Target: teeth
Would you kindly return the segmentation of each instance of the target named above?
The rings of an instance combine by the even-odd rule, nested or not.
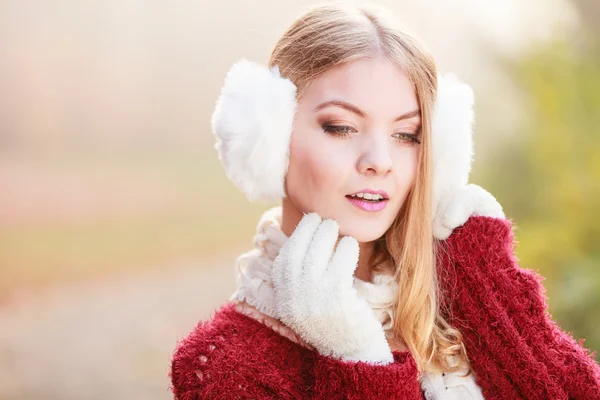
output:
[[[382,200],[385,198],[383,196],[379,194],[361,193],[356,193],[358,194],[353,194],[352,197],[363,198],[367,200],[377,201]]]

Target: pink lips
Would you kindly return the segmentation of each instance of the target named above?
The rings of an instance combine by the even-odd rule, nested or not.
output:
[[[389,200],[389,197],[386,192],[382,190],[364,189],[352,194],[361,193],[380,194],[385,198],[380,201],[375,202],[366,200],[360,198],[347,196],[346,198],[355,206],[364,211],[375,212],[383,210],[386,206]]]
[[[349,198],[348,199],[352,204],[361,209],[365,211],[373,212],[382,210],[386,207],[388,200],[384,200],[376,202],[369,201],[358,198]]]

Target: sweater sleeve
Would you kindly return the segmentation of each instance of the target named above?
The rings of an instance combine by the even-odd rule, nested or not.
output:
[[[312,398],[319,399],[422,399],[422,391],[417,377],[418,373],[417,367],[415,362],[408,352],[394,352],[394,363],[387,365],[374,365],[363,362],[349,362],[318,354],[316,356],[314,367],[315,384]]]
[[[286,399],[301,398],[305,388],[304,377],[300,373],[304,360],[301,348],[260,323],[236,312],[232,302],[216,311],[210,319],[200,322],[188,335],[178,342],[173,354],[169,374],[171,381],[170,388],[174,395],[175,400],[225,399]]]
[[[212,337],[203,337],[206,324],[201,323],[195,331],[179,343],[172,357],[170,375],[171,381],[171,390],[174,395],[174,400],[192,400],[226,398],[250,399],[250,398],[273,399],[278,398],[275,392],[270,392],[268,388],[259,386],[245,373],[244,368],[237,368],[236,361],[240,361],[231,356],[231,352],[223,334]]]
[[[600,368],[588,351],[569,334],[561,330],[552,319],[547,310],[547,302],[541,282],[542,278],[533,271],[520,268],[514,252],[514,239],[511,222],[507,220],[473,215],[462,227],[456,229],[446,241],[438,242],[438,265],[440,281],[444,302],[442,306],[448,316],[448,321],[462,333],[469,358],[485,399],[600,399]]]

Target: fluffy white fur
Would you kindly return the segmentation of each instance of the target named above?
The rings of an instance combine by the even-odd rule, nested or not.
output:
[[[474,95],[470,86],[459,81],[454,74],[438,75],[438,89],[434,113],[432,119],[432,139],[433,181],[433,199],[434,215],[438,214],[441,203],[453,191],[466,185],[468,181],[473,156],[472,129],[474,114],[473,109]]]
[[[285,197],[284,183],[289,161],[289,146],[295,112],[297,108],[296,87],[289,79],[281,77],[277,66],[270,69],[242,58],[232,66],[227,75],[212,117],[212,129],[217,139],[216,148],[225,167],[227,175],[246,195],[251,200],[273,201]],[[433,230],[435,238],[446,239],[455,227],[463,225],[471,214],[504,217],[502,209],[493,196],[475,185],[467,185],[473,156],[472,132],[474,95],[470,86],[459,81],[454,74],[438,75],[438,90],[432,124],[433,178]]]
[[[269,201],[285,197],[284,180],[288,168],[289,148],[292,126],[297,104],[296,99],[296,86],[288,79],[281,77],[278,67],[269,68],[242,58],[235,63],[228,72],[212,117],[212,130],[217,139],[216,148],[225,167],[227,175],[246,195],[250,201],[258,199]]]
[[[471,215],[482,215],[496,217],[504,217],[501,207],[493,196],[479,186],[473,185],[467,185],[471,168],[473,153],[472,135],[474,114],[473,110],[474,96],[473,91],[470,86],[459,81],[453,73],[438,77],[438,90],[432,124],[433,194],[433,232],[435,237],[442,240],[450,236],[453,229],[464,224]]]

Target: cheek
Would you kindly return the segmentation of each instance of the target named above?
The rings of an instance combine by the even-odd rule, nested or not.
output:
[[[335,144],[328,138],[320,132],[305,132],[292,133],[290,144],[290,157],[286,185],[290,199],[312,211],[316,211],[319,205],[328,204],[331,197],[339,196],[340,188],[345,181],[349,166],[348,161],[342,157],[344,153],[336,151]]]
[[[418,163],[418,149],[413,149],[415,150],[397,156],[395,159],[397,160],[394,166],[394,179],[401,199],[405,197],[409,190],[415,182],[417,173]]]
[[[317,189],[325,186],[330,179],[331,172],[331,168],[327,163],[325,158],[321,153],[322,147],[318,146],[318,141],[296,140],[291,139],[290,148],[290,154],[289,179],[300,182],[291,182],[295,184],[303,184],[306,188]]]
[[[411,186],[414,182],[416,178],[417,170],[419,159],[418,154],[416,149],[411,155],[411,156],[407,158],[406,162],[405,169],[407,172],[407,181]]]

